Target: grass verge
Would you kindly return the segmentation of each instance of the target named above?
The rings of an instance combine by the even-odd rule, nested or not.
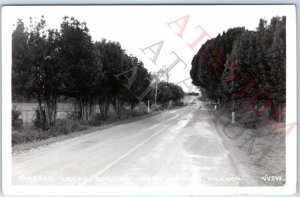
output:
[[[44,131],[38,130],[32,126],[25,127],[21,130],[15,131],[17,130],[12,130],[12,137],[13,145],[12,150],[13,154],[21,154],[28,151],[32,149],[36,149],[44,147],[54,143],[59,143],[65,140],[98,131],[112,127],[117,125],[122,124],[133,122],[140,120],[159,114],[164,111],[153,111],[151,114],[141,113],[130,116],[128,114],[121,119],[110,118],[106,120],[96,121],[91,123],[90,125],[82,124],[78,121],[72,120],[59,120],[53,130]],[[180,107],[175,107],[171,110],[179,108]]]
[[[282,136],[283,129],[274,129],[274,125],[282,124],[278,128],[285,128],[284,123],[280,123],[273,121],[269,121],[268,123],[255,128],[245,128],[244,123],[236,123],[232,124],[230,114],[227,114],[220,110],[213,112],[215,119],[215,125],[219,133],[224,140],[224,144],[229,151],[234,162],[245,180],[246,185],[242,186],[281,186],[285,184],[286,167],[285,163],[286,159],[286,145],[285,140]],[[255,121],[245,114],[248,119],[243,119],[251,122]]]

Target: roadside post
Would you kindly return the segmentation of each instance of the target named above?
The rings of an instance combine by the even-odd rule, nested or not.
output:
[[[235,110],[234,112],[235,108],[233,103],[232,116],[232,124],[235,123]]]
[[[232,115],[232,123],[235,123],[235,112],[233,110]]]

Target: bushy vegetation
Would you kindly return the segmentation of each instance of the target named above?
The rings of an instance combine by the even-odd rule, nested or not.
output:
[[[157,99],[159,103],[165,103],[172,100],[173,101],[180,101],[184,96],[184,92],[180,86],[170,83],[166,82],[162,82],[158,84],[158,89],[161,91],[159,95],[158,93],[158,97]]]
[[[12,127],[15,129],[21,128],[23,123],[22,124],[22,119],[20,119],[21,111],[19,109],[18,110],[16,106],[13,106],[12,111]]]
[[[12,145],[42,140],[57,136],[64,134],[68,134],[84,130],[88,128],[88,126],[83,124],[77,120],[69,119],[62,120],[58,119],[55,125],[50,126],[50,127],[45,130],[45,129],[38,128],[34,125],[15,130],[12,131]]]
[[[221,108],[225,107],[232,111],[236,111],[240,117],[247,112],[251,113],[251,118],[254,125],[257,125],[256,120],[263,119],[264,121],[272,119],[279,121],[283,120],[283,112],[285,104],[286,81],[285,77],[286,63],[286,17],[273,17],[268,25],[266,20],[261,19],[256,31],[250,31],[239,27],[230,29],[203,44],[198,52],[194,57],[192,61],[192,67],[190,74],[194,85],[198,86],[201,91],[203,99],[207,98],[215,102],[219,103]],[[246,112],[241,111],[240,105],[245,106]],[[244,124],[253,124],[245,122]]]
[[[35,116],[33,122],[33,123],[36,128],[46,130],[47,128],[45,117],[45,111],[42,107],[42,109],[38,108],[36,109],[35,110]]]
[[[51,134],[42,134],[47,136],[59,133],[66,134],[78,129],[78,125],[71,125],[66,122],[57,122],[57,104],[60,98],[75,100],[78,107],[70,114],[69,118],[73,120],[79,121],[83,124],[95,124],[112,119],[122,119],[143,114],[145,112],[137,112],[134,110],[139,104],[147,105],[148,101],[159,104],[171,101],[178,102],[183,98],[184,94],[183,90],[177,85],[170,83],[160,81],[154,78],[144,66],[143,62],[136,57],[127,54],[119,42],[108,41],[104,39],[100,41],[93,41],[86,23],[78,20],[72,17],[64,17],[60,25],[60,29],[46,29],[46,21],[43,16],[39,21],[30,20],[30,24],[27,28],[22,20],[18,20],[12,35],[12,94],[15,99],[25,98],[29,100],[36,100],[38,105],[35,118],[33,122],[36,129],[40,129]],[[114,115],[109,115],[109,109],[114,109]],[[97,115],[97,107],[101,112]],[[40,137],[31,136],[35,139]],[[25,133],[24,136],[28,137]]]

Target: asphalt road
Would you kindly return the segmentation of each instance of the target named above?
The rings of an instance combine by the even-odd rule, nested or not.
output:
[[[112,186],[207,186],[219,186],[226,185],[235,186],[240,185],[239,175],[220,136],[216,130],[212,121],[211,110],[199,104],[167,111],[151,117],[134,122],[118,125],[107,129],[66,140],[61,143],[49,145],[48,147],[13,156],[12,163],[12,181],[14,185],[89,185]]]

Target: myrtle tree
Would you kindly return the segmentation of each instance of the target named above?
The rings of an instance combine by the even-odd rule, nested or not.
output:
[[[99,88],[100,80],[102,77],[102,66],[99,52],[96,46],[92,41],[90,34],[85,22],[81,22],[74,18],[64,17],[61,26],[61,49],[63,61],[64,75],[64,95],[75,98],[79,101],[81,110],[81,117],[84,122],[89,122],[94,118],[95,112],[95,108],[97,101],[99,93]]]
[[[46,22],[42,16],[40,21],[36,22],[31,19],[29,28],[25,30],[23,22],[19,20],[16,29],[13,33],[12,38],[13,57],[12,68],[12,81],[13,91],[17,94],[25,95],[29,98],[37,99],[41,121],[45,120],[48,125],[53,125],[56,119],[57,103],[57,98],[61,95],[62,83],[62,60],[60,54],[60,33],[56,30],[51,29],[45,30]]]
[[[209,40],[204,44],[203,44],[198,52],[194,57],[192,61],[192,68],[190,72],[190,75],[192,79],[192,83],[197,86],[204,88],[208,97],[213,100],[226,100],[227,98],[223,91],[222,82],[222,75],[225,68],[226,59],[231,53],[234,41],[240,34],[244,32],[244,28],[232,28],[222,34],[220,34],[215,38]]]
[[[259,65],[256,71],[257,75],[263,84],[264,90],[267,95],[270,108],[270,112],[273,116],[274,119],[279,121],[282,120],[282,111],[285,104],[286,82],[286,17],[273,17],[269,25],[265,20],[261,20],[257,31],[259,43],[260,43],[259,47],[260,53],[258,57],[259,61]]]

